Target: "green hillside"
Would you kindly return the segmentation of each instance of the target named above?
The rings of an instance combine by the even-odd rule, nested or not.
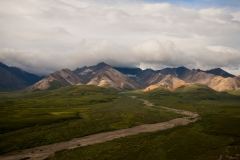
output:
[[[62,87],[70,86],[70,84],[65,83],[55,80],[49,82],[50,87],[47,89],[50,90],[58,89]]]
[[[240,96],[240,90],[232,90],[227,92],[230,94]]]

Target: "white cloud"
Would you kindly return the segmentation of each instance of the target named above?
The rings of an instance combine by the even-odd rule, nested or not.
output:
[[[166,3],[152,3],[132,1],[116,1],[74,0],[0,0],[0,60],[9,64],[19,66],[40,73],[48,73],[55,70],[68,67],[70,68],[93,64],[101,61],[105,61],[110,64],[132,66],[153,66],[157,68],[183,65],[195,68],[221,67],[237,68],[240,66],[233,60],[238,58],[240,47],[238,43],[240,40],[240,16],[239,12],[233,11],[229,8],[211,8],[197,9],[174,5]],[[218,47],[220,51],[216,51],[206,46],[226,46],[224,47]],[[237,53],[228,51],[225,47],[234,49]],[[88,40],[88,44],[80,41],[84,38]],[[213,58],[217,56],[223,57],[217,60]]]
[[[182,51],[177,47],[175,46],[173,42],[169,41],[162,43],[156,40],[151,40],[137,43],[133,45],[126,46],[117,44],[111,41],[104,40],[87,43],[85,39],[79,43],[78,47],[74,50],[59,54],[47,50],[43,50],[37,54],[30,53],[30,52],[5,48],[0,50],[0,61],[1,61],[9,65],[14,65],[30,72],[41,74],[48,74],[63,68],[69,68],[73,70],[78,67],[82,67],[86,65],[94,65],[102,61],[114,66],[137,67],[159,69],[167,67],[172,67],[185,66],[191,68],[200,68],[205,70],[218,67],[226,68],[226,69],[235,74],[240,74],[239,69],[240,50],[236,50],[231,48],[220,46],[213,46],[203,47],[197,50],[196,54],[188,54]]]
[[[191,61],[189,56],[188,58],[184,52],[183,52],[172,43],[174,42],[168,41],[164,43],[163,44],[156,40],[148,40],[150,41],[141,42],[133,46],[132,51],[133,49],[133,54],[134,54],[136,58],[138,58],[140,62],[142,62],[146,64],[157,64],[163,66],[175,66],[188,65]]]
[[[207,46],[209,47],[204,47],[199,50],[195,57],[199,64],[199,66],[204,67],[210,68],[217,67],[223,67],[228,68],[234,70],[239,70],[240,66],[239,59],[240,61],[240,50],[237,50],[232,48],[221,46]],[[240,72],[239,73],[240,75]]]

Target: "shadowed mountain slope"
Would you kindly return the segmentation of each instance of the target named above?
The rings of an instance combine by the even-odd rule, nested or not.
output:
[[[162,80],[162,79],[166,76],[160,73],[157,73],[157,72],[151,69],[147,69],[145,70],[144,70],[137,75],[137,76],[139,79],[139,84],[143,87],[148,87],[150,85],[155,84]]]
[[[25,88],[37,82],[43,78],[37,75],[30,73],[27,72],[15,67],[10,67],[0,62],[0,91],[9,91],[20,90]]]
[[[235,77],[235,76],[225,71],[220,68],[214,68],[216,69],[206,70],[208,71],[203,71],[203,72],[212,74],[224,77],[224,78],[231,77]]]
[[[115,69],[124,74],[129,75],[136,75],[140,73],[141,71],[142,73],[142,69],[138,68],[126,68],[116,67],[112,67]]]

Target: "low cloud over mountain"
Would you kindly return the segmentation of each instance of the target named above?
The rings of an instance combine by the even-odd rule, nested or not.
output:
[[[0,60],[4,63],[22,68],[30,72],[41,74],[48,74],[66,67],[71,67],[71,69],[84,65],[93,65],[100,61],[104,61],[109,64],[114,66],[137,67],[147,68],[152,67],[156,69],[167,67],[185,66],[191,68],[195,68],[208,69],[222,67],[234,74],[240,75],[238,60],[240,56],[239,40],[240,42],[240,20],[239,3],[234,3],[228,2],[229,6],[224,6],[220,5],[216,6],[208,1],[204,1],[206,5],[195,6],[191,6],[184,3],[180,4],[170,1],[167,3],[162,3],[165,1],[141,1],[129,0],[125,1],[65,0],[38,0],[34,1],[22,0],[1,0],[0,5],[0,21],[1,25],[0,32]],[[192,5],[196,5],[199,3],[192,3]]]
[[[196,68],[209,69],[218,67],[231,69],[230,72],[237,75],[240,74],[238,61],[240,58],[240,51],[230,48],[218,46],[204,47],[197,50],[197,53],[191,54],[181,51],[173,42],[169,41],[162,43],[156,40],[143,41],[130,46],[119,45],[110,41],[101,41],[90,43],[85,43],[85,39],[78,47],[77,49],[63,53],[56,53],[44,50],[35,54],[30,52],[11,49],[0,49],[0,60],[10,65],[14,65],[30,72],[41,74],[47,74],[60,69],[68,67],[71,69],[77,68],[78,66],[91,65],[103,61],[113,66],[124,67],[135,67],[161,69],[167,67],[172,67],[185,66],[191,68]]]

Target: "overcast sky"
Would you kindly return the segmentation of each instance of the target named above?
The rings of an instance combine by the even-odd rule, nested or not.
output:
[[[240,0],[148,0],[116,0],[112,2],[114,0],[0,0],[0,61],[11,66],[16,66],[33,73],[42,74],[47,74],[65,68],[74,69],[78,67],[93,65],[103,61],[113,66],[137,67],[146,68],[161,69],[167,67],[174,67],[185,66],[191,69],[198,68],[205,70],[220,67],[235,75],[240,75]]]

